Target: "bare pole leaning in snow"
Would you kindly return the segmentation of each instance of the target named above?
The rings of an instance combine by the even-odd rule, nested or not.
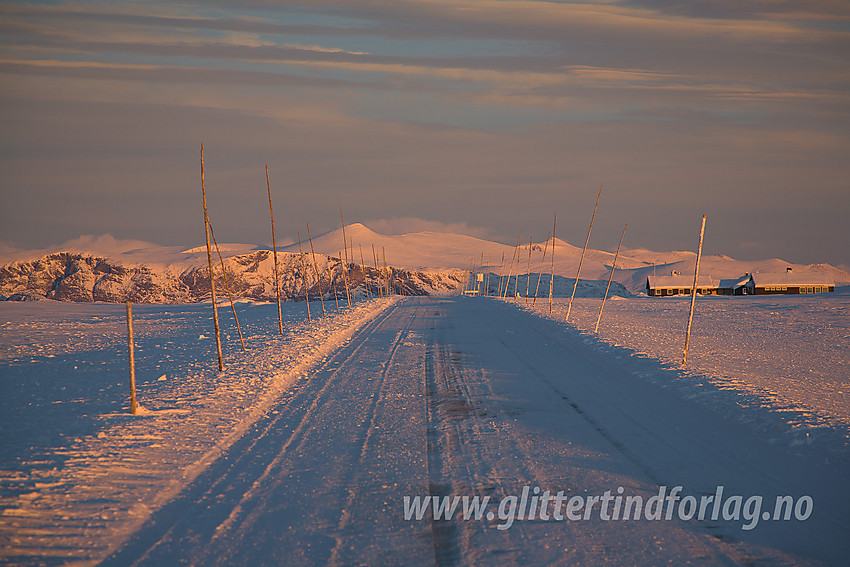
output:
[[[381,298],[385,297],[384,293],[383,282],[382,282],[380,270],[377,257],[377,254],[375,250],[374,244],[372,242],[371,247],[373,254],[373,258],[377,275],[379,290],[381,294]]]
[[[213,309],[215,333],[219,368],[220,372],[224,370],[222,350],[220,336],[219,322],[215,292],[215,288],[213,266],[211,253],[210,234],[210,227],[206,201],[205,189],[204,160],[203,152],[204,146],[203,141],[201,144],[201,175],[204,218],[206,246],[207,251],[211,290],[211,298]]]
[[[542,273],[545,266],[545,259],[548,246],[549,239],[549,235],[547,233],[547,238],[544,245],[543,254],[541,261],[541,265],[536,287],[535,294],[534,298],[532,302],[532,307],[535,306],[538,295],[540,284],[542,277]]]
[[[355,261],[353,247],[353,237],[350,237],[349,241],[350,247],[349,246],[350,252],[350,265],[352,266],[352,270],[349,272],[350,274],[354,271],[353,268]],[[356,304],[356,287],[352,284],[352,302]]]
[[[323,291],[322,287],[321,278],[318,271],[316,258],[309,227],[309,223],[307,223],[308,240],[309,240],[314,268],[319,288],[321,308],[322,308],[322,318],[326,317],[326,313],[323,298]]]
[[[333,271],[330,266],[330,261],[327,267],[331,284],[331,289],[333,290],[337,313],[339,314],[340,312],[338,296],[336,288],[334,284],[334,278]]]
[[[512,260],[511,269],[512,273],[514,263],[515,261],[517,268],[517,274],[514,279],[515,282],[514,297],[517,295],[518,283],[518,277],[521,264],[521,232],[519,237],[515,249],[515,254]]]
[[[361,259],[361,268],[363,272],[364,276],[364,286],[366,289],[367,295],[367,299],[371,302],[372,297],[369,285],[368,286],[367,271],[367,265],[366,267],[362,248],[362,244],[358,243]]]
[[[391,277],[389,271],[386,259],[385,247],[382,247],[383,265],[385,273],[387,291],[388,297],[390,294],[390,281]]]
[[[525,303],[527,306],[530,290],[530,271],[533,241],[533,237],[530,237],[528,252],[527,275],[526,274],[527,283],[526,290]]]
[[[485,277],[484,289],[484,293],[485,297],[489,295],[489,284],[490,274],[492,262],[492,248],[488,252],[488,270]]]
[[[301,269],[302,277],[302,281],[304,288],[306,308],[307,310],[308,321],[312,321],[309,301],[309,292],[307,280],[307,272],[302,245],[302,242],[300,236],[300,229],[297,229],[297,236],[299,244],[299,253],[302,270]]]
[[[565,319],[568,323],[571,310],[571,308],[575,295],[580,277],[580,275],[584,257],[589,243],[589,240],[600,196],[602,192],[603,186],[601,185],[598,193],[587,236],[585,245],[583,249],[582,255],[581,255],[573,290]]]
[[[605,293],[603,298],[595,328],[593,333],[598,333],[598,330],[602,314],[607,298],[613,278],[620,249],[623,241],[627,226],[626,223],[615,255]]]
[[[551,254],[552,258],[551,263],[550,287],[549,292],[549,311],[551,314],[553,307],[553,289],[554,285],[555,253],[555,246],[556,242],[555,238],[556,218],[556,213],[553,220],[552,241],[552,247],[553,249]]]
[[[210,222],[209,227],[217,253],[218,257],[219,257],[226,289],[229,299],[232,311],[237,328],[241,346],[243,351],[247,350],[245,346],[240,324],[236,312],[233,298],[227,277],[224,262],[211,224]]]
[[[352,306],[351,296],[350,294],[347,274],[348,268],[348,260],[347,243],[344,220],[341,208],[341,205],[338,201],[338,205],[341,219],[342,227],[344,251],[344,256],[345,262],[343,270],[343,274],[344,278],[348,307],[351,308]]]
[[[135,372],[134,349],[134,338],[132,318],[132,307],[129,301],[126,304],[126,308],[128,332],[129,369],[130,391],[130,414],[137,414],[137,402],[136,395]]]
[[[695,303],[697,292],[699,271],[706,219],[706,215],[703,215],[702,220],[698,249],[695,267],[694,281],[693,285],[690,309],[684,348],[682,365],[685,366],[687,361],[690,335],[695,307]]]
[[[499,273],[499,280],[497,292],[497,297],[501,298],[502,294],[502,288],[503,270],[505,258],[505,254],[503,250],[500,266]]]
[[[512,255],[509,272],[507,279],[505,283],[504,294],[503,299],[506,299],[510,281],[512,275],[514,263],[516,259],[521,239],[521,231],[519,232],[517,243],[515,246],[513,255]]]
[[[277,298],[277,304],[279,319],[279,333],[283,334],[281,299],[280,283],[279,279],[278,262],[275,231],[273,215],[273,211],[268,168],[267,163],[265,167],[266,171],[268,196],[270,209],[271,225],[273,244],[274,276],[275,280],[275,286]]]
[[[339,268],[342,272],[342,282],[345,289],[345,297],[348,298],[348,281],[345,277],[345,266],[343,266],[342,251],[337,250],[337,254],[339,257]],[[336,290],[334,290],[334,294],[336,294]]]

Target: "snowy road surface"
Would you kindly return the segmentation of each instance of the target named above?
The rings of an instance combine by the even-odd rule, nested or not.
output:
[[[810,447],[770,442],[742,407],[738,416],[720,412],[658,379],[677,371],[619,348],[601,344],[574,330],[490,298],[405,298],[368,323],[266,414],[175,499],[159,510],[106,564],[113,565],[225,564],[230,565],[368,564],[419,565],[493,564],[514,565],[579,564],[659,565],[670,564],[785,565],[815,563],[841,564],[850,556],[847,460]],[[620,503],[591,501],[606,494],[639,497],[646,503],[663,488],[682,487],[680,497],[708,498],[723,486],[723,511],[718,518],[681,520],[682,508],[672,508],[672,520],[624,519]],[[404,518],[404,497],[489,496],[491,518],[432,520],[433,510],[419,520]],[[549,519],[528,507],[506,530],[510,510],[526,488],[526,497],[562,491],[565,499],[579,495],[585,503],[578,520],[556,521],[549,501]],[[797,508],[789,520],[772,519],[776,496],[791,496]],[[735,494],[744,505],[735,520]]]

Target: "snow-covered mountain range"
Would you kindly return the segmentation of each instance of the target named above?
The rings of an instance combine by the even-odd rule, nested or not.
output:
[[[552,240],[529,247],[521,244],[517,255],[513,246],[459,234],[426,232],[392,235],[378,234],[359,222],[345,227],[351,273],[343,275],[343,233],[340,228],[314,238],[315,264],[306,242],[303,265],[297,244],[279,248],[278,258],[282,295],[286,301],[303,300],[307,291],[312,299],[344,292],[346,276],[361,295],[378,290],[387,281],[402,293],[418,295],[456,292],[467,283],[467,269],[505,275],[521,273],[517,287],[531,289],[536,283],[536,277],[526,284],[525,272],[549,274],[551,268]],[[0,251],[0,297],[16,299],[50,299],[81,302],[183,303],[209,299],[210,291],[205,245],[192,247],[160,246],[140,241],[118,240],[108,235],[97,237],[85,236],[53,249]],[[227,243],[219,245],[234,297],[256,300],[275,300],[273,254],[266,246]],[[643,292],[647,275],[694,272],[694,252],[657,252],[633,248],[620,253],[614,278],[621,286],[615,285],[612,292],[624,295]],[[741,261],[721,255],[702,258],[701,273],[717,278],[735,277],[745,273],[784,271],[789,265],[796,271],[826,271],[839,285],[850,283],[850,273],[828,264],[796,265],[781,260]],[[612,252],[589,249],[582,264],[580,295],[598,294],[609,274],[614,257]],[[556,296],[571,290],[582,249],[555,238]],[[213,249],[218,297],[227,298],[218,259]],[[491,277],[490,289],[498,288],[497,277]],[[379,268],[385,260],[389,268],[384,276]],[[544,278],[545,291],[548,295],[548,280]]]

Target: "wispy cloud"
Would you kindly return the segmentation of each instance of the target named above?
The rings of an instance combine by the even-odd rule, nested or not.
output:
[[[320,0],[121,3],[67,0],[56,4],[0,2],[0,103],[6,111],[0,118],[0,181],[20,213],[1,212],[0,237],[18,242],[24,233],[59,241],[94,231],[150,240],[149,234],[123,232],[157,222],[156,232],[173,241],[185,233],[180,221],[194,205],[180,191],[193,186],[197,140],[210,142],[211,168],[223,167],[212,179],[238,192],[254,186],[257,162],[271,162],[287,183],[291,223],[306,215],[320,223],[323,200],[357,194],[352,214],[379,220],[384,231],[448,230],[481,236],[511,223],[549,223],[550,209],[560,202],[566,228],[583,224],[564,203],[584,199],[583,187],[610,184],[610,213],[648,218],[641,245],[653,247],[658,230],[679,230],[675,220],[708,208],[729,215],[735,207],[748,211],[762,234],[744,238],[804,247],[791,230],[776,230],[774,219],[821,210],[820,221],[798,221],[832,233],[825,245],[846,256],[837,244],[850,238],[835,210],[846,210],[850,141],[850,12],[841,0],[728,2],[658,0],[565,2],[522,0]],[[251,222],[252,200],[230,197],[231,228],[243,240],[266,238]],[[107,205],[102,197],[127,186],[128,175],[138,184],[120,195],[139,195],[139,210],[165,211],[144,221]],[[17,196],[27,190],[45,203],[40,212]]]

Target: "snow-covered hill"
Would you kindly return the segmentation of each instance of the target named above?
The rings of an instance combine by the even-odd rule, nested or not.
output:
[[[49,298],[67,301],[89,301],[153,303],[196,302],[209,297],[206,247],[158,246],[147,242],[118,240],[106,235],[98,237],[85,236],[56,248],[29,251],[7,250],[0,255],[0,296],[17,299]],[[353,285],[361,294],[381,287],[381,267],[386,259],[391,285],[404,293],[414,295],[452,293],[463,287],[468,269],[506,276],[520,274],[520,288],[525,281],[525,273],[544,274],[543,286],[548,296],[548,275],[551,271],[552,240],[532,245],[530,255],[527,242],[519,247],[458,234],[431,232],[390,235],[378,234],[359,222],[345,227],[345,237],[348,241]],[[220,244],[234,297],[269,301],[275,299],[272,252],[266,246],[232,243]],[[623,250],[617,264],[613,294],[642,293],[648,274],[693,273],[695,253],[679,251],[661,253],[640,249]],[[342,228],[314,237],[319,279],[312,264],[312,256],[305,253],[307,288],[312,299],[344,289],[341,255],[345,256]],[[797,272],[810,270],[829,273],[837,284],[850,284],[850,273],[827,264],[798,265],[778,259],[743,261],[720,255],[702,257],[701,273],[716,278],[733,278],[748,272],[780,272],[790,265]],[[589,249],[583,260],[579,296],[600,296],[615,256],[611,252]],[[282,292],[285,300],[302,300],[305,294],[300,254],[297,244],[279,248],[279,261]],[[571,293],[582,249],[555,238],[556,297]],[[224,281],[218,282],[221,298],[225,297]]]
[[[533,244],[529,263],[528,240],[521,244],[517,259],[514,246],[463,235],[433,232],[422,232],[397,235],[378,234],[359,222],[345,227],[345,236],[354,247],[357,261],[361,245],[366,263],[371,263],[371,247],[373,244],[379,256],[385,251],[387,263],[409,269],[431,269],[450,268],[467,270],[473,264],[477,271],[483,263],[483,270],[507,275],[511,270],[511,259],[515,258],[512,273],[551,273],[552,240]],[[643,249],[621,250],[614,279],[634,294],[644,291],[647,276],[669,274],[674,270],[684,274],[693,273],[696,253],[688,251],[656,252]],[[705,255],[701,262],[701,273],[716,278],[733,278],[747,273],[768,272],[784,272],[790,265],[796,272],[811,271],[828,272],[838,284],[850,284],[850,273],[828,264],[793,264],[780,259],[742,261],[723,255]],[[582,252],[582,248],[555,238],[555,274],[571,280],[575,278]],[[588,249],[582,265],[581,280],[607,280],[615,256],[612,252]],[[343,234],[340,228],[313,239],[316,251],[335,256],[343,249]],[[297,252],[297,244],[285,249]]]

